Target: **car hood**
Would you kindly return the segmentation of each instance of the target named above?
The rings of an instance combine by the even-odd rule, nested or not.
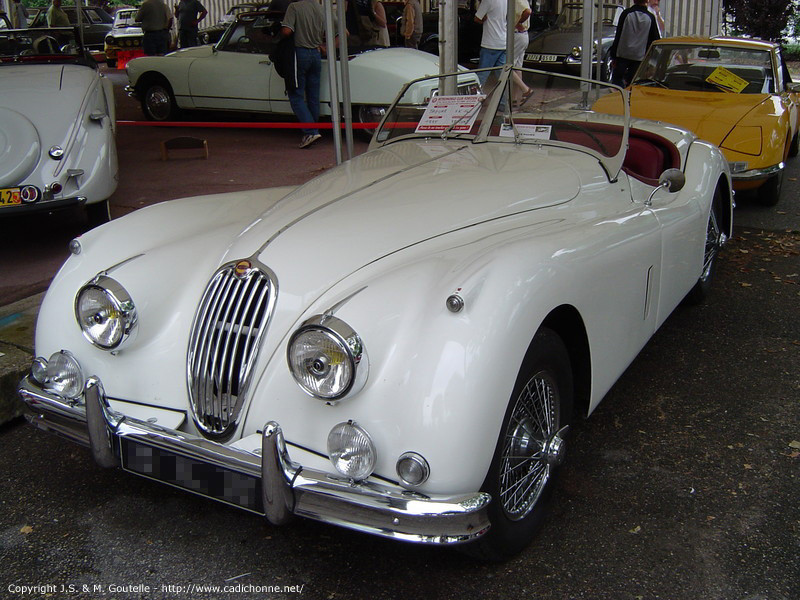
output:
[[[304,299],[304,306],[335,283],[365,265],[426,240],[492,220],[566,202],[575,197],[580,188],[575,168],[563,157],[540,156],[532,160],[528,151],[514,151],[514,145],[421,142],[407,141],[390,145],[355,159],[315,179],[288,195],[244,229],[219,263],[255,255],[278,274],[283,291]],[[497,181],[504,181],[502,188],[497,187]]]
[[[191,256],[192,266],[174,284],[184,291],[206,283],[219,266],[253,256],[277,274],[282,296],[295,309],[308,306],[328,289],[365,266],[400,251],[411,251],[418,244],[483,223],[568,202],[581,190],[579,171],[590,168],[602,173],[597,161],[589,155],[560,149],[519,148],[512,144],[479,144],[409,140],[394,143],[348,161],[289,193],[277,196],[270,190],[214,196],[165,203],[134,213],[83,235],[85,268],[96,273],[120,262],[146,270],[182,260],[176,256]],[[103,253],[93,253],[92,248],[103,248]],[[127,262],[134,256],[149,258]],[[162,222],[171,222],[170,228],[161,227]]]
[[[631,115],[671,123],[693,131],[699,137],[719,146],[730,132],[750,111],[770,98],[769,94],[736,94],[712,92],[679,92],[642,86],[634,86],[631,95]]]
[[[47,148],[56,144],[65,146],[87,93],[97,76],[94,70],[78,65],[11,65],[0,67],[0,151],[0,187],[15,185],[30,173],[38,161],[42,147]]]

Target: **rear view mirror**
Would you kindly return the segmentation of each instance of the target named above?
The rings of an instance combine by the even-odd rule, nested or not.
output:
[[[720,54],[717,49],[703,49],[698,52],[698,57],[705,59],[720,59]]]

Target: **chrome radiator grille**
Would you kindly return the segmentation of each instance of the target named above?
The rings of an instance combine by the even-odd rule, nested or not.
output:
[[[187,367],[190,402],[195,422],[201,431],[210,437],[226,437],[234,431],[245,401],[253,365],[257,355],[261,339],[267,328],[276,296],[274,276],[265,269],[254,267],[250,261],[243,260],[223,266],[210,281],[198,308],[190,338]]]

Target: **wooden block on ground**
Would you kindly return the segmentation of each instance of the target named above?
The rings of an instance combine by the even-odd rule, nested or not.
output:
[[[181,136],[161,142],[161,158],[165,161],[169,159],[169,152],[173,150],[199,150],[203,153],[203,158],[208,159],[208,146],[206,140],[189,136]]]

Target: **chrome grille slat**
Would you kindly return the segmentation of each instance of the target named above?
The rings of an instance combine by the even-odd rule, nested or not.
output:
[[[211,438],[230,435],[235,428],[244,405],[252,367],[273,309],[276,295],[275,277],[268,269],[253,267],[251,261],[238,261],[224,266],[214,275],[208,285],[198,308],[192,330],[187,358],[188,387],[193,417],[199,429]],[[243,262],[248,268],[237,271]]]

